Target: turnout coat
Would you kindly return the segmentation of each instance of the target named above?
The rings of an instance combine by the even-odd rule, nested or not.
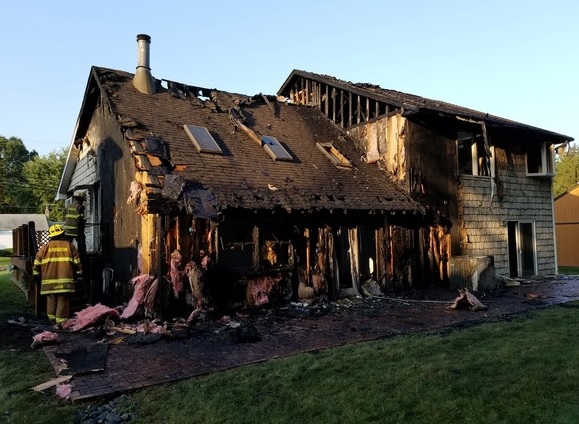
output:
[[[51,240],[40,248],[35,258],[33,269],[33,276],[40,276],[41,280],[41,285],[40,294],[70,293],[75,291],[75,277],[79,277],[82,273],[80,259],[78,251],[74,245],[66,240]]]

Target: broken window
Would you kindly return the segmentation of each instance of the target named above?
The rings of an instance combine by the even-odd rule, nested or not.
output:
[[[317,142],[316,145],[317,147],[336,167],[344,169],[348,169],[352,168],[352,163],[331,143],[321,143]]]
[[[494,167],[494,159],[492,154],[493,148],[486,149],[482,134],[464,133],[460,132],[457,140],[458,162],[458,166],[459,174],[464,175],[487,176],[492,176],[492,172]]]
[[[540,143],[538,144],[531,144],[527,146],[526,159],[527,175],[544,176],[553,176],[555,167],[553,150],[553,145],[546,143]]]
[[[222,150],[206,128],[193,125],[183,125],[185,131],[192,142],[196,148],[198,152],[202,153],[223,154]]]

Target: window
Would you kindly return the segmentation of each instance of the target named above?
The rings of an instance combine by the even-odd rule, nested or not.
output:
[[[343,169],[352,169],[352,163],[335,147],[330,143],[321,143],[317,142],[316,145],[319,150],[337,167]]]
[[[553,145],[545,142],[546,143],[532,144],[527,147],[526,158],[527,175],[534,176],[553,176],[555,170]]]
[[[458,166],[459,174],[463,175],[486,176],[494,176],[494,147],[489,147],[487,153],[482,134],[461,133],[457,139]]]
[[[275,137],[269,136],[263,136],[261,137],[263,147],[270,156],[270,157],[276,161],[280,160],[285,161],[293,161],[293,158]]]
[[[206,128],[192,125],[183,125],[184,129],[190,139],[196,148],[198,152],[202,153],[223,154],[222,150]]]

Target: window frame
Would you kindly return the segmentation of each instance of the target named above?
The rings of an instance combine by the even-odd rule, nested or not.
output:
[[[535,150],[531,151],[531,148],[536,148],[537,144],[529,145],[525,153],[525,170],[527,176],[536,177],[553,177],[555,174],[555,157],[554,144],[547,142],[540,142],[540,152]],[[540,158],[535,158],[534,162],[539,163],[538,172],[531,172],[529,168],[530,164],[529,155],[540,155]]]
[[[494,178],[495,176],[495,151],[494,146],[488,146],[491,154],[489,160],[487,172],[481,174],[482,170],[485,167],[478,162],[485,159],[484,146],[484,139],[482,134],[466,132],[459,133],[456,141],[457,161],[457,172],[459,176],[489,177]],[[468,141],[470,139],[470,166],[467,168],[470,169],[470,173],[466,173],[462,172],[463,164],[459,153],[460,147],[460,143]]]

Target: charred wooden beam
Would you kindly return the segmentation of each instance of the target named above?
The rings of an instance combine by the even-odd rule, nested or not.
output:
[[[344,128],[344,91],[342,90],[340,90],[340,122],[341,128]]]
[[[327,116],[325,117],[329,117],[329,86],[327,85],[325,85],[325,101],[324,114]]]
[[[332,89],[332,96],[331,94],[332,100],[332,120],[335,125],[336,121],[336,90],[333,86]]]
[[[348,115],[348,126],[351,126],[352,124],[352,94],[350,91],[348,94],[348,104],[349,108]]]
[[[311,256],[311,237],[310,230],[311,229],[308,228],[304,229],[304,236],[306,240],[306,268],[305,272],[306,280],[309,284],[310,278]]]
[[[230,118],[234,125],[240,129],[245,133],[253,140],[257,142],[261,147],[262,141],[260,135],[255,131],[244,124],[240,119],[237,113],[234,108],[230,108]]]
[[[259,227],[256,225],[254,225],[253,230],[252,236],[253,240],[253,252],[252,250],[253,269],[256,270],[259,268],[260,255],[259,236]]]
[[[260,94],[261,96],[264,101],[271,111],[275,113],[274,107],[273,106],[269,100],[268,101],[267,96],[261,93]]]

